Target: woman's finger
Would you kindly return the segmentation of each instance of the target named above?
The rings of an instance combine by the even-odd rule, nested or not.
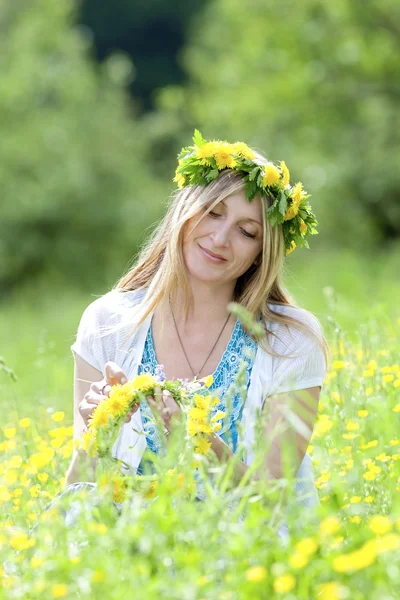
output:
[[[113,385],[122,384],[126,383],[128,380],[125,374],[121,368],[115,363],[111,361],[106,363],[105,368],[106,378],[105,376],[106,381],[109,385]]]

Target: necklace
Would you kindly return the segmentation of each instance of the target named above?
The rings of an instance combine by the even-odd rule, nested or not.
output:
[[[202,371],[211,355],[217,344],[227,324],[230,317],[230,313],[228,316],[215,342],[202,366],[199,370],[197,376],[190,362],[181,339],[178,329],[174,314],[172,308],[170,297],[169,298],[169,304],[171,311],[172,316],[177,335],[182,349],[188,364],[192,372],[194,378],[198,377]]]

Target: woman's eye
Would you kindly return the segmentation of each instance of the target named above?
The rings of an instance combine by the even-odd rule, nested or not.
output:
[[[211,210],[208,214],[214,217],[218,217],[220,216],[219,214],[212,211]]]
[[[241,229],[242,233],[247,237],[255,239],[256,235],[250,233],[243,229]]]

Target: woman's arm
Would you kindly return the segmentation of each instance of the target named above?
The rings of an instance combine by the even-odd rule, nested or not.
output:
[[[73,437],[75,443],[78,443],[81,439],[86,427],[83,419],[79,411],[79,406],[85,395],[89,392],[92,382],[101,381],[103,378],[103,374],[93,367],[74,352],[74,430]],[[94,481],[96,465],[96,459],[88,456],[83,450],[79,450],[75,448],[71,462],[66,474],[65,483],[66,486],[77,481]]]
[[[278,479],[283,477],[285,473],[295,475],[303,459],[309,445],[316,420],[321,387],[317,386],[310,388],[277,394],[266,399],[262,411],[265,420],[264,427],[264,436],[269,442],[264,455],[262,468],[254,473],[253,478],[257,480],[268,478]],[[235,456],[227,444],[216,434],[213,434],[208,437],[212,448],[220,462],[227,462]],[[236,466],[234,476],[235,484],[239,483],[249,467],[241,460]]]

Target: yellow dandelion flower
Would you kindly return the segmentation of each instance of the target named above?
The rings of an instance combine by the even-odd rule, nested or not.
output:
[[[196,444],[195,451],[200,454],[206,454],[209,450],[211,448],[211,444],[206,437],[200,436],[196,439]]]
[[[314,538],[309,537],[303,539],[296,543],[294,547],[295,551],[301,554],[307,555],[307,556],[315,553],[318,547],[318,543],[317,542]]]
[[[369,495],[364,498],[364,502],[368,503],[372,503],[374,499],[373,496]]]
[[[358,412],[358,416],[362,417],[360,418],[365,418],[368,414],[368,410],[366,410],[362,409],[364,410],[359,410]]]
[[[124,481],[125,480],[121,477],[114,477],[112,481],[112,490],[113,500],[117,503],[122,503],[126,496],[126,489]]]
[[[277,184],[280,180],[280,173],[277,167],[271,163],[269,163],[264,167],[263,172],[262,181],[264,186],[273,186]]]
[[[248,145],[242,142],[236,142],[231,145],[232,147],[232,152],[237,155],[241,157],[245,158],[249,160],[253,160],[255,158],[255,154],[254,153]]]
[[[213,375],[210,375],[200,380],[204,382],[205,386],[209,388],[212,384],[214,382],[214,378]]]
[[[199,407],[194,407],[190,409],[189,409],[188,413],[189,419],[194,420],[199,422],[203,422],[207,419],[208,413],[206,409],[198,408]]]
[[[308,563],[310,558],[306,555],[298,552],[294,552],[289,558],[289,563],[292,568],[297,569],[301,569],[305,567]]]
[[[275,579],[273,584],[274,590],[278,593],[285,593],[291,591],[295,587],[296,583],[295,577],[291,573],[287,573]]]
[[[52,586],[51,591],[53,598],[61,598],[67,596],[68,592],[68,586],[65,584],[56,584]]]
[[[400,404],[398,404],[393,408],[393,412],[400,412]]]
[[[36,542],[35,538],[30,537],[28,534],[22,531],[18,531],[13,533],[9,541],[12,548],[19,551],[25,550],[29,548],[34,546]]]
[[[110,416],[103,402],[100,402],[92,414],[92,416],[89,421],[90,427],[93,427],[97,429],[108,425],[110,418]]]
[[[213,157],[215,153],[219,146],[219,143],[215,141],[205,143],[202,147],[195,146],[195,150],[196,158],[200,159],[204,165],[209,165],[211,164],[208,159]]]
[[[16,433],[16,428],[14,427],[6,427],[2,429],[6,438],[11,439],[15,437]]]
[[[216,413],[210,420],[211,423],[218,421],[222,419],[226,416],[226,412],[222,411],[217,411]]]
[[[132,396],[132,393],[124,391],[122,387],[117,385],[112,387],[109,397],[105,402],[105,407],[109,413],[112,417],[118,417],[124,415],[128,410]]]
[[[352,504],[356,504],[360,502],[361,502],[362,499],[361,496],[354,496],[350,498],[350,503]]]
[[[334,516],[328,516],[321,522],[319,528],[321,533],[326,535],[330,535],[334,534],[338,532],[340,528],[340,522],[338,518]]]
[[[146,499],[150,499],[154,498],[157,494],[158,485],[158,481],[152,481],[144,494],[144,496]]]
[[[57,411],[59,412],[55,412],[51,417],[52,420],[56,422],[59,422],[63,420],[65,415],[66,414],[62,411]]]
[[[302,200],[306,195],[306,193],[304,189],[303,191],[302,183],[298,182],[294,187],[291,194],[291,197],[295,205],[298,206],[300,205]]]
[[[378,444],[378,440],[371,440],[371,441],[360,446],[361,449],[364,450],[365,450],[376,447]]]
[[[346,429],[349,431],[355,431],[359,429],[359,424],[353,421],[349,421],[346,425]]]
[[[222,429],[222,424],[220,423],[215,423],[212,427],[212,431],[215,433],[219,431],[220,431],[221,427]]]
[[[400,378],[396,380],[393,383],[394,387],[396,388],[400,386]]]
[[[318,600],[341,600],[345,598],[349,597],[349,592],[348,588],[336,582],[327,582],[319,585],[318,592]]]
[[[369,521],[369,527],[375,534],[380,535],[387,533],[392,529],[392,523],[390,518],[386,516],[382,515],[377,515],[372,517]]]
[[[350,521],[355,524],[359,524],[361,521],[361,517],[357,515],[350,517]]]
[[[385,383],[389,383],[393,381],[394,379],[394,375],[392,374],[387,374],[382,377],[382,379]]]
[[[299,218],[299,223],[300,233],[302,234],[307,231],[308,228],[306,224],[303,219]]]
[[[214,151],[214,156],[217,166],[218,170],[222,170],[226,168],[234,169],[237,165],[237,160],[233,157],[231,153],[232,149],[230,144],[225,144],[221,143]]]
[[[21,428],[27,428],[30,426],[31,422],[30,418],[28,418],[27,417],[19,420],[18,423]]]
[[[285,188],[288,184],[289,186],[290,178],[290,173],[288,168],[285,162],[281,160],[280,165],[282,173],[282,183]]]
[[[376,551],[373,545],[367,543],[360,548],[360,549],[353,552],[335,557],[332,562],[332,567],[334,571],[341,573],[352,571],[356,571],[364,569],[368,567],[374,563],[376,558]]]
[[[85,431],[82,437],[81,446],[85,451],[85,452],[91,456],[94,456],[95,452],[95,445],[96,439],[95,430],[91,427]]]
[[[197,422],[190,420],[187,423],[186,428],[188,435],[192,437],[199,433],[200,431],[199,425]]]
[[[296,245],[296,244],[293,239],[291,242],[291,246],[287,249],[286,250],[286,255],[290,254],[294,249],[295,251]]]
[[[261,565],[257,565],[249,568],[246,571],[245,576],[247,580],[248,581],[254,583],[258,583],[265,580],[267,576],[267,571],[265,567]]]
[[[185,178],[182,174],[178,173],[177,172],[173,179],[173,181],[177,183],[178,187],[178,188],[182,189],[185,185]]]
[[[336,370],[340,370],[346,367],[346,362],[341,360],[336,360],[338,361],[333,361],[332,365],[332,369]]]
[[[148,389],[152,389],[156,384],[156,380],[152,375],[148,374],[137,375],[133,381],[123,385],[122,388],[127,391],[132,388],[144,392],[148,390]]]

